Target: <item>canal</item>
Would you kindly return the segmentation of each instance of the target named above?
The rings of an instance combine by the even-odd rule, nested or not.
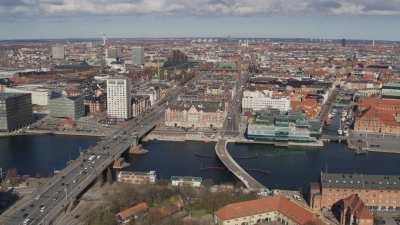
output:
[[[382,174],[400,174],[400,154],[370,153],[363,155],[355,155],[342,144],[332,143],[325,146],[323,150],[308,150],[277,148],[271,146],[261,145],[229,144],[229,149],[240,165],[247,169],[258,180],[269,188],[296,189],[307,186],[310,182],[317,181],[321,171],[355,173]],[[151,141],[143,144],[149,153],[142,155],[128,156],[128,160],[132,165],[126,170],[139,171],[156,170],[160,179],[169,179],[172,175],[189,176],[200,176],[215,183],[236,183],[236,179],[227,171],[223,167],[216,157],[214,151],[214,143],[192,142],[173,142]],[[47,135],[25,136],[0,137],[0,168],[6,169],[17,168],[18,174],[24,174],[46,176],[51,175],[54,169],[62,169],[68,160],[76,158],[81,150],[96,143],[97,138],[92,137]]]

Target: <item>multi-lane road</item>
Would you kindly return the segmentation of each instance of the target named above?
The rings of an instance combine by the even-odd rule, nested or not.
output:
[[[151,130],[155,125],[159,123],[167,106],[166,104],[160,104],[153,107],[151,111],[141,118],[127,123],[109,137],[100,140],[96,145],[91,147],[77,159],[71,162],[66,168],[49,180],[47,184],[37,190],[32,196],[28,196],[20,202],[10,208],[0,216],[0,224],[11,225],[44,225],[53,224],[54,220],[58,217],[63,210],[67,210],[71,203],[75,201],[83,191],[99,177],[105,169],[106,169],[128,149],[132,144],[136,144],[137,140]],[[174,87],[165,100],[170,101],[175,99],[181,90],[181,87]]]

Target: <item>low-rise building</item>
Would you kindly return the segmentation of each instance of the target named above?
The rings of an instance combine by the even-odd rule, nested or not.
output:
[[[32,113],[31,94],[9,93],[0,93],[0,131],[11,131],[19,129],[27,126],[32,123],[33,114]]]
[[[222,128],[225,120],[226,115],[225,104],[222,102],[200,101],[181,101],[176,103],[168,105],[168,107],[165,112],[165,125],[173,127],[196,128]]]
[[[359,111],[356,117],[354,128],[354,131],[361,133],[391,134],[396,135],[400,135],[400,99],[387,99],[370,98],[362,100],[358,105]]]
[[[290,111],[286,113],[282,113],[276,109],[271,109],[257,114],[254,122],[249,124],[247,130],[247,138],[262,141],[297,141],[308,142],[317,140],[314,136],[320,131],[314,127],[314,123],[310,123],[309,121],[303,113]]]
[[[388,175],[374,175],[352,174],[322,173],[321,178],[319,183],[312,183],[310,190],[310,204],[313,209],[320,210],[323,208],[331,208],[338,202],[343,199],[344,199],[353,194],[357,194],[371,212],[379,211],[388,212],[400,212],[400,176]]]
[[[136,184],[152,184],[156,182],[156,173],[155,171],[141,172],[134,172],[124,171],[120,171],[117,176],[118,183],[119,182],[123,183]]]
[[[171,179],[171,184],[174,186],[187,186],[196,187],[200,187],[202,182],[202,178],[200,177],[181,176],[180,176],[172,176]]]
[[[253,200],[235,203],[227,205],[219,209],[215,214],[215,223],[219,225],[244,225],[242,224],[250,225],[266,223],[272,223],[276,222],[280,224],[289,225],[303,225],[314,224],[319,225],[328,224],[322,220],[307,207],[285,196],[277,195],[278,196],[269,197]]]
[[[53,117],[62,118],[68,118],[76,120],[85,115],[85,110],[83,97],[81,96],[69,97],[62,95],[63,96],[58,96],[54,98],[50,99],[48,109],[49,107],[49,115]]]
[[[117,219],[117,221],[121,224],[128,224],[132,219],[136,219],[141,215],[142,215],[148,211],[149,209],[149,207],[147,203],[143,202],[132,207],[120,212],[116,215]]]

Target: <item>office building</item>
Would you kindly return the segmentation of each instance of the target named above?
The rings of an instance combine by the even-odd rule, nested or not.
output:
[[[109,59],[116,59],[121,57],[122,55],[121,51],[120,49],[115,47],[110,47],[112,48],[107,48],[106,51],[106,58]]]
[[[394,175],[375,175],[353,174],[322,173],[319,183],[312,183],[310,189],[310,204],[313,209],[320,210],[323,208],[331,208],[339,201],[348,197],[353,194],[357,194],[371,212],[379,211],[384,212],[400,212],[400,176]]]
[[[309,121],[303,113],[299,112],[290,111],[286,113],[283,113],[276,109],[271,109],[257,114],[254,122],[248,125],[247,134],[247,138],[259,141],[287,141],[310,142],[316,140],[315,136],[319,133],[319,127],[315,127],[315,125]]]
[[[32,123],[32,109],[31,96],[30,94],[8,93],[0,93],[0,131],[11,131],[19,129],[27,126]]]
[[[65,47],[62,45],[56,45],[51,47],[51,55],[53,59],[57,59],[60,60],[65,58]]]
[[[84,100],[82,96],[76,96],[72,97],[68,96],[61,95],[63,96],[58,96],[53,98],[49,100],[49,106],[48,104],[49,114],[50,116],[60,118],[69,118],[75,120],[79,119],[79,118],[84,116],[85,114]]]
[[[144,63],[144,48],[142,47],[133,47],[132,50],[132,64],[135,65],[144,65],[145,61]]]
[[[251,91],[247,90],[243,92],[242,103],[242,111],[245,112],[254,112],[263,110],[271,108],[274,109],[278,109],[283,112],[290,110],[290,102],[289,98],[285,97],[273,97],[272,95],[272,91],[265,90],[263,91]]]
[[[26,86],[8,87],[4,87],[4,92],[11,93],[27,93],[31,94],[32,102],[33,105],[43,106],[47,106],[48,104],[50,94],[51,96],[51,91],[48,89],[35,86],[31,86],[27,85]]]
[[[308,208],[304,205],[283,195],[276,195],[276,196],[241,202],[229,204],[219,209],[215,214],[215,224],[220,225],[239,225],[272,224],[295,225],[307,225],[311,224],[320,225],[329,224],[323,218],[316,215]]]
[[[130,82],[127,78],[121,77],[116,78],[111,78],[107,79],[107,116],[112,119],[126,120],[132,117],[131,94],[131,87]]]

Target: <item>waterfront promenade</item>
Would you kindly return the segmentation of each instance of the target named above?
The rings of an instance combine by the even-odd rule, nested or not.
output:
[[[262,191],[267,189],[264,185],[259,182],[250,175],[232,158],[227,148],[228,141],[224,139],[220,139],[217,143],[215,147],[215,151],[217,156],[229,171],[233,173],[249,190],[256,191]]]

